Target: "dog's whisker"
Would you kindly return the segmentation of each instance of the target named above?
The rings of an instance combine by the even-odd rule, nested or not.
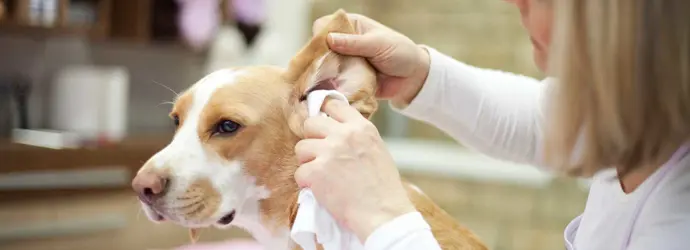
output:
[[[198,206],[202,206],[205,204],[202,202],[194,202],[192,203],[186,204],[178,206],[172,206],[166,207],[167,209],[176,210],[186,210],[192,207]]]
[[[135,218],[135,222],[136,221],[140,220],[141,215],[143,211],[143,207],[140,204],[140,202],[138,198],[133,198],[134,207],[137,211]]]
[[[165,88],[175,94],[175,96],[179,96],[179,93],[175,91],[171,88],[166,85],[154,80],[150,80],[153,82]]]
[[[189,213],[186,213],[188,217],[193,217],[198,214],[199,214],[203,211],[204,211],[206,207],[204,203],[202,203]]]
[[[164,104],[170,105],[174,105],[174,102],[170,101],[165,101],[160,103],[156,106],[166,105]]]
[[[201,199],[202,196],[200,195],[191,195],[187,196],[181,196],[176,198],[176,200],[181,201],[187,201],[192,200]]]
[[[142,207],[139,207],[139,209],[137,209],[137,213],[135,217],[135,221],[139,221],[141,218],[141,214],[144,212]]]
[[[199,206],[203,206],[205,204],[202,202],[195,202],[191,203],[187,203],[179,205],[175,205],[167,206],[161,208],[167,211],[179,211],[190,210],[190,208],[195,208]]]

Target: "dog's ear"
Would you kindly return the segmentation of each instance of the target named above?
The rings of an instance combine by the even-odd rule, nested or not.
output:
[[[311,90],[320,89],[332,89],[343,93],[348,99],[351,105],[357,109],[362,115],[368,118],[376,111],[378,104],[375,99],[376,87],[376,74],[373,68],[365,58],[341,55],[330,50],[327,41],[328,34],[332,32],[350,34],[356,34],[355,27],[349,20],[344,10],[338,10],[333,14],[330,22],[308,42],[306,46],[292,59],[286,72],[286,78],[295,85],[289,104],[295,109],[290,118],[293,131],[298,132],[302,126],[294,123],[301,123],[306,117],[305,97]]]

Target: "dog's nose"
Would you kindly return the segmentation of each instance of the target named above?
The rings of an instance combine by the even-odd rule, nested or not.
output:
[[[153,202],[156,198],[161,196],[165,192],[169,179],[165,176],[157,172],[153,171],[142,171],[136,175],[132,182],[132,187],[139,196],[142,201],[149,204]]]

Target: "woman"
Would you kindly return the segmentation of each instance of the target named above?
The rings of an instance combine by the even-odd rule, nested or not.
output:
[[[552,77],[540,82],[527,77],[469,66],[427,47],[417,45],[404,36],[366,17],[352,15],[361,35],[333,34],[329,42],[332,49],[340,53],[366,57],[381,72],[380,97],[390,100],[401,113],[437,126],[462,143],[492,157],[540,166],[546,170],[583,177],[594,177],[584,213],[569,224],[564,235],[568,249],[658,249],[671,250],[690,249],[690,159],[686,145],[690,140],[690,1],[684,0],[514,0],[510,2],[519,8],[523,23],[533,42],[535,63]],[[306,159],[296,175],[299,185],[311,187],[319,201],[356,233],[369,249],[439,249],[427,224],[419,217],[402,190],[393,161],[373,126],[346,104],[332,101],[323,110],[335,119],[311,118],[304,124],[311,138],[301,141],[296,149],[299,159]],[[314,26],[324,25],[320,19]]]

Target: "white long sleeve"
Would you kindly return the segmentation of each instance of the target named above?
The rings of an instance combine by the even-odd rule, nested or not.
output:
[[[421,249],[426,250],[440,250],[440,247],[433,235],[430,227],[421,214],[417,212],[413,212],[401,216],[381,226],[368,237],[364,246],[365,250],[417,250]]]
[[[532,78],[501,71],[477,68],[460,62],[433,49],[427,47],[431,59],[430,72],[423,87],[417,96],[408,106],[401,109],[393,107],[399,112],[411,118],[426,122],[437,127],[464,145],[490,157],[524,164],[539,165],[543,162],[541,157],[543,108],[543,98],[548,85],[548,80],[541,82]]]
[[[542,166],[543,111],[546,101],[548,86],[556,86],[549,80],[542,82],[526,77],[503,72],[476,68],[457,61],[429,48],[431,59],[431,68],[425,85],[411,104],[399,111],[407,116],[427,122],[443,130],[463,144],[495,158],[529,164]],[[564,240],[568,249],[608,250],[613,249],[665,249],[672,250],[689,249],[690,219],[690,144],[678,150],[674,156],[633,192],[629,194],[622,192],[616,169],[600,170],[592,179],[588,200],[582,215],[574,220],[565,229]],[[399,218],[381,227],[367,239],[367,243],[373,242],[367,250],[393,250],[438,249],[438,243],[420,220],[405,222]]]
[[[430,72],[424,85],[417,97],[406,107],[400,109],[393,107],[399,112],[409,117],[429,123],[441,129],[464,145],[494,158],[528,164],[538,165],[542,162],[540,152],[542,133],[542,100],[547,84],[531,78],[500,71],[477,68],[457,61],[428,47],[431,59]],[[427,223],[419,213],[411,213],[399,217],[377,229],[365,242],[365,250],[406,250],[419,249],[432,250],[440,248]]]

